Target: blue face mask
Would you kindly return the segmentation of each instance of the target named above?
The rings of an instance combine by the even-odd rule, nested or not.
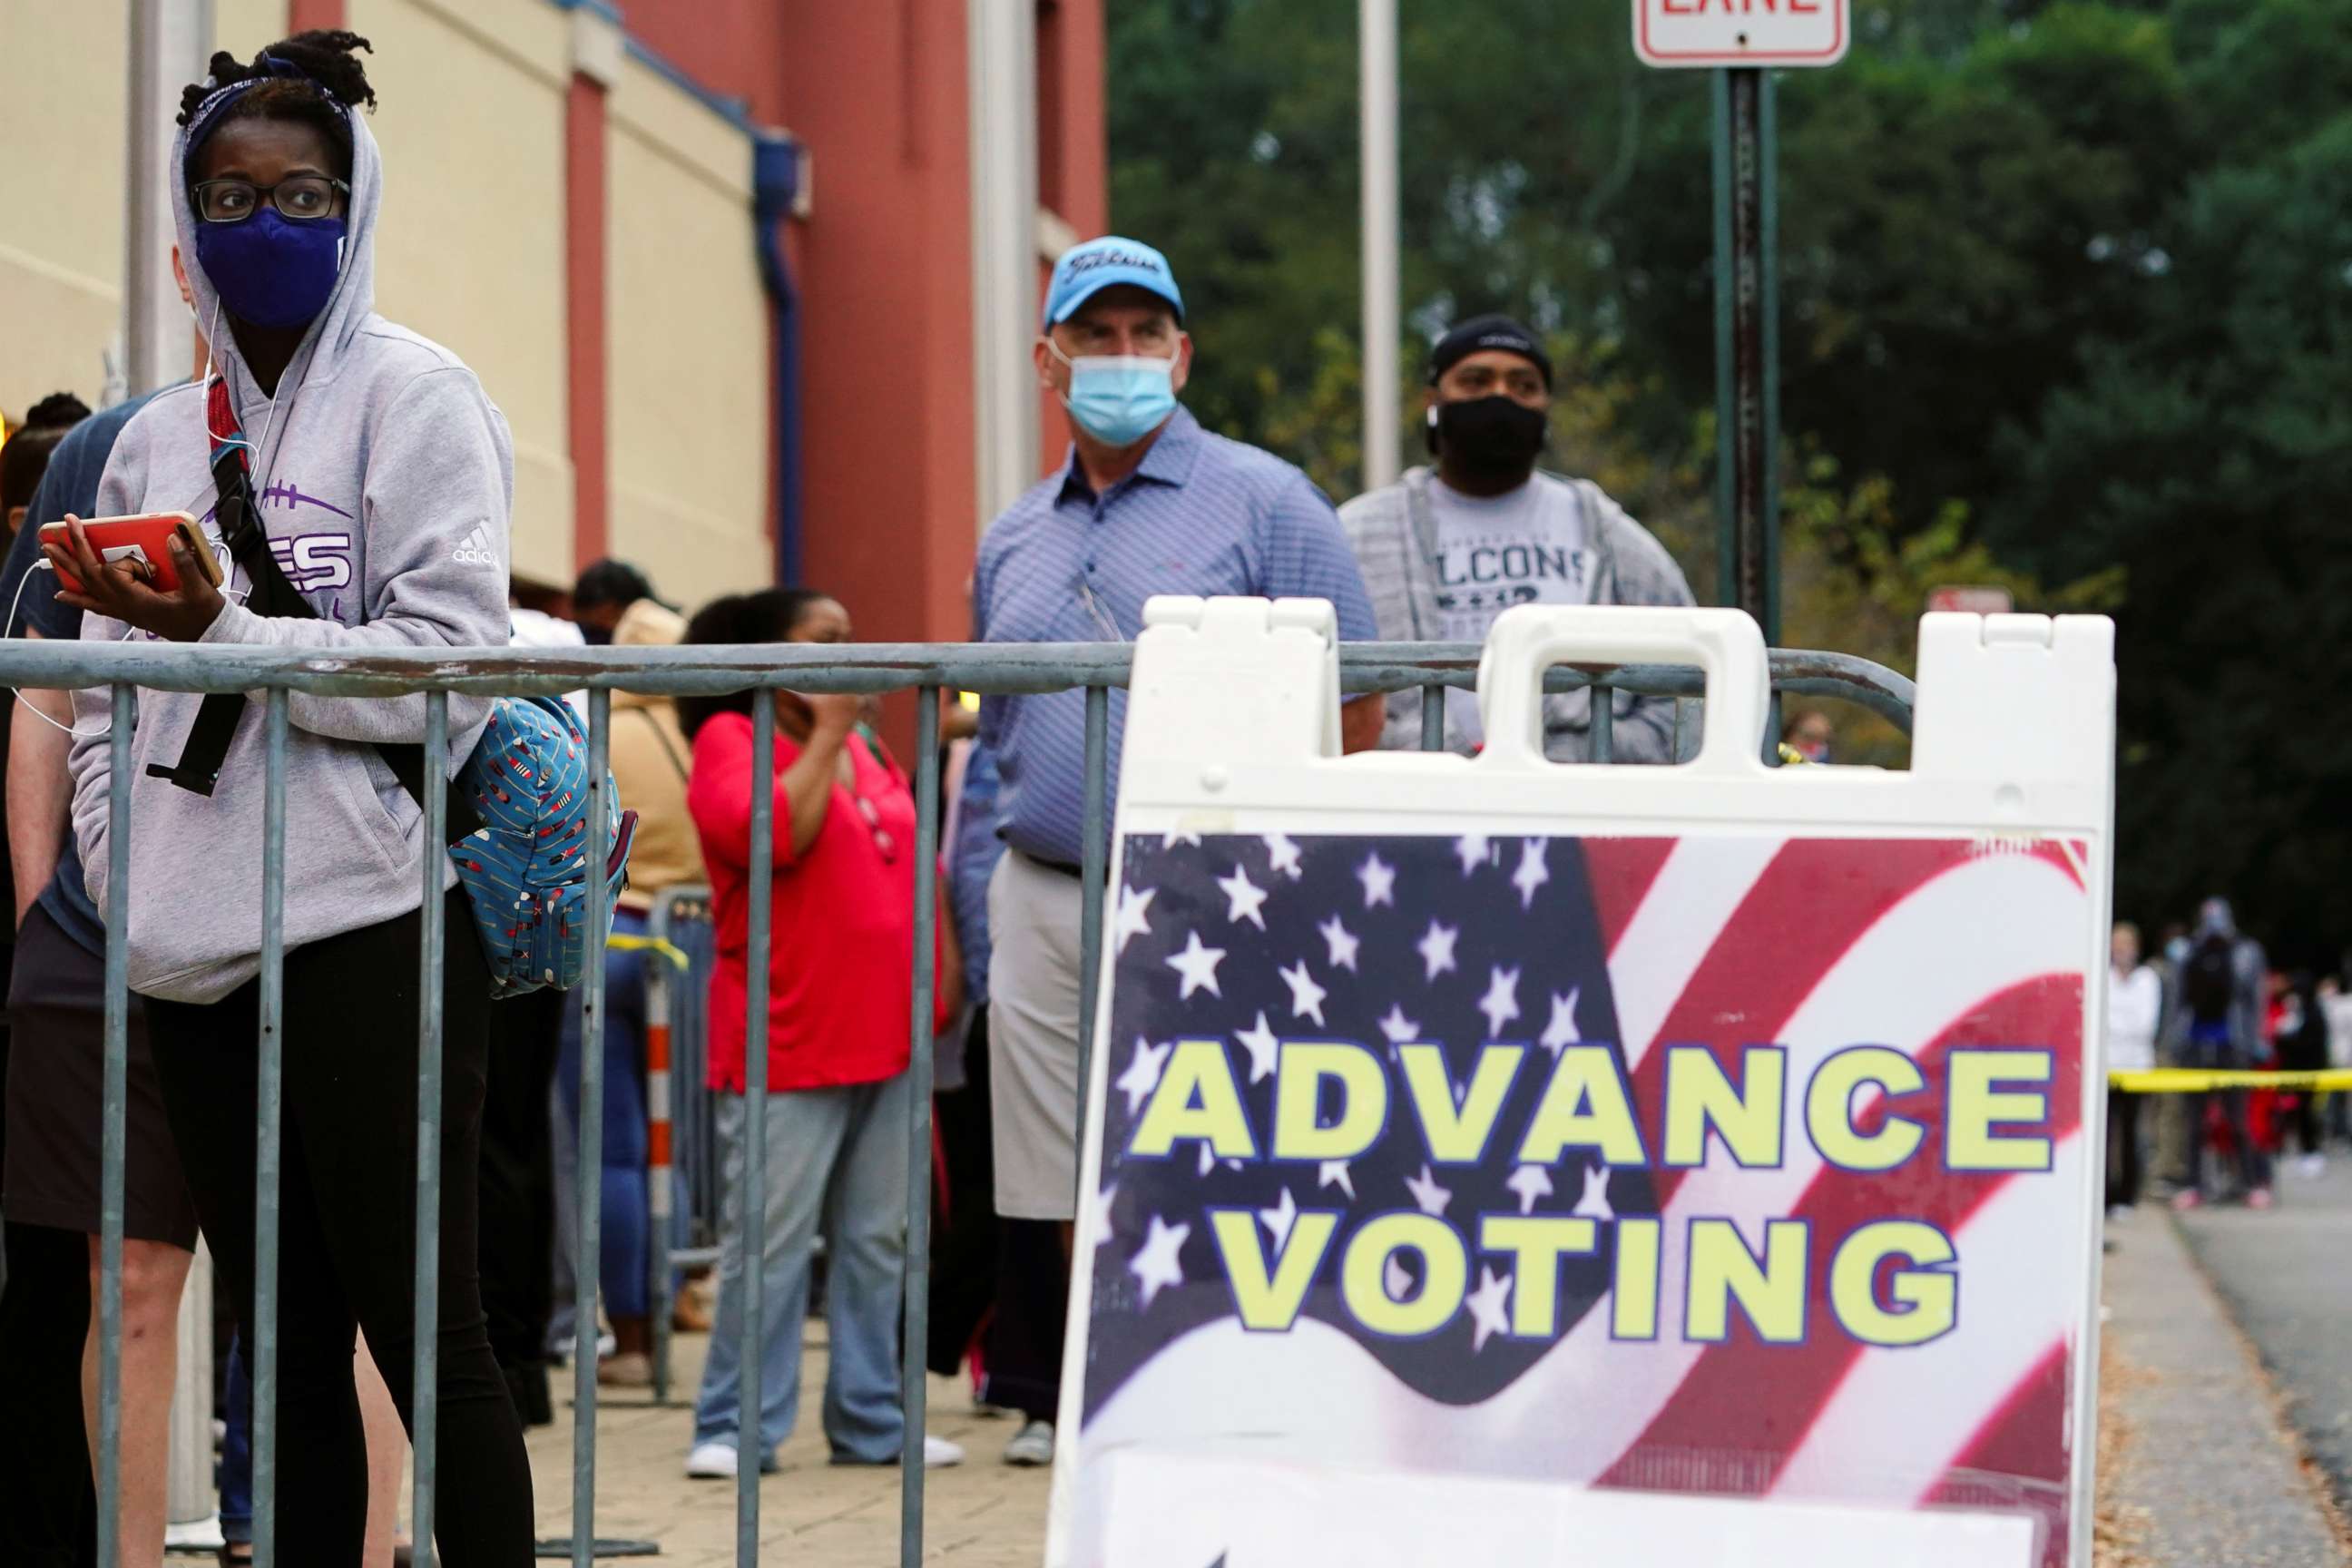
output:
[[[202,268],[233,317],[257,327],[282,329],[302,326],[319,315],[332,293],[339,271],[347,223],[341,217],[290,221],[267,205],[253,216],[234,224],[196,223],[195,251]]]
[[[1071,359],[1048,342],[1048,346],[1072,368],[1071,388],[1062,402],[1075,422],[1090,435],[1112,447],[1129,447],[1158,427],[1173,411],[1177,404],[1171,380],[1174,360],[1136,356],[1083,356]]]

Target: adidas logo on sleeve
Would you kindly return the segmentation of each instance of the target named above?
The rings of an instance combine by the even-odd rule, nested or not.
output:
[[[491,535],[486,524],[477,524],[452,554],[452,559],[460,563],[495,567],[500,564]]]

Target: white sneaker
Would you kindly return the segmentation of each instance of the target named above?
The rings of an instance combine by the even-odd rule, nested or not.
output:
[[[1034,1419],[1025,1423],[1005,1447],[1003,1457],[1004,1464],[1025,1468],[1049,1466],[1054,1460],[1055,1430],[1052,1423],[1040,1419]]]
[[[736,1478],[739,1472],[739,1455],[735,1446],[715,1441],[696,1444],[686,1459],[685,1473],[688,1478],[701,1479],[724,1479]]]
[[[927,1468],[948,1468],[962,1464],[966,1457],[964,1449],[959,1445],[950,1440],[927,1434],[924,1439],[924,1464]]]

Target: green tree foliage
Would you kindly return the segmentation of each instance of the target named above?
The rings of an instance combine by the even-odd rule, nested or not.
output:
[[[2352,570],[2338,544],[2352,478],[2352,0],[1856,0],[1856,43],[1842,67],[1780,78],[1786,636],[1905,665],[1926,591],[1956,580],[2009,585],[2024,608],[2113,608],[2123,670],[2118,908],[2159,921],[2208,890],[2231,891],[2274,946],[2306,954],[2352,939],[2351,831],[2331,796],[2352,772],[2352,733],[2330,701],[2352,684]],[[1511,310],[1555,338],[1563,372],[1552,459],[1607,484],[1674,547],[1703,593],[1711,585],[1713,348],[1708,85],[1705,73],[1646,71],[1633,61],[1623,5],[1512,0],[1402,0],[1401,143],[1408,382],[1429,335],[1474,310]],[[1168,248],[1186,285],[1201,353],[1189,401],[1209,424],[1296,457],[1336,496],[1353,490],[1360,465],[1354,0],[1110,0],[1113,210],[1118,224]],[[1898,755],[1885,736],[1863,732],[1863,750]]]

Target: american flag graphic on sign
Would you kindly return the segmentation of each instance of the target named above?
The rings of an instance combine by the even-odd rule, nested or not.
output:
[[[2042,1563],[2065,1564],[2074,1389],[2090,1231],[2082,1099],[2085,958],[2094,910],[2080,844],[2049,839],[1793,838],[1732,831],[1675,837],[1130,835],[1106,918],[1115,969],[1099,1072],[1100,1160],[1082,1216],[1084,1452],[1156,1443],[1661,1491],[2027,1512],[2044,1521]],[[1779,1105],[1736,1140],[1668,1104],[1710,1083]],[[1537,1250],[1525,1221],[1589,1219],[1591,1246]],[[1382,1117],[1344,1157],[1285,1158],[1285,1148],[1328,1147],[1380,1101]],[[1606,1114],[1621,1091],[1639,1147]],[[1718,1093],[1708,1107],[1737,1122],[1741,1105]]]

